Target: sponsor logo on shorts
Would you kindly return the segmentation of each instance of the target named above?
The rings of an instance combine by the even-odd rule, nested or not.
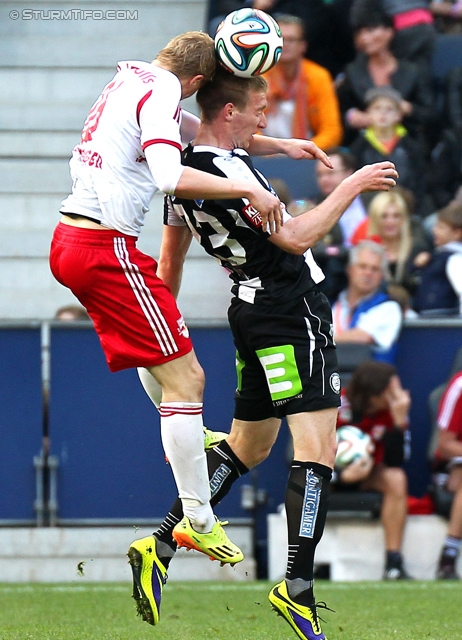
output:
[[[299,535],[302,537],[313,538],[319,506],[321,490],[321,485],[322,479],[311,470],[307,471],[306,483]]]
[[[187,326],[183,317],[180,317],[177,321],[178,333],[185,338],[189,338],[189,331]]]
[[[331,389],[335,392],[333,393],[339,394],[341,389],[341,382],[340,377],[338,373],[332,373],[330,377],[330,383]]]
[[[295,399],[300,399],[303,397],[302,394],[299,394],[293,397],[287,398],[283,400],[275,401],[273,403],[274,406],[281,406]]]

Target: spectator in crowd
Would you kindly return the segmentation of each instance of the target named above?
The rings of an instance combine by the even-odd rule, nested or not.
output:
[[[416,217],[411,218],[407,203],[398,187],[385,194],[384,198],[373,196],[368,209],[369,216],[357,229],[351,240],[355,244],[365,239],[371,239],[379,242],[384,247],[387,258],[387,268],[385,277],[387,284],[398,284],[403,286],[412,296],[415,292],[417,281],[415,271],[428,259],[431,246],[420,219]]]
[[[374,359],[393,363],[402,322],[402,313],[400,305],[389,297],[384,284],[387,268],[386,252],[383,246],[371,240],[366,240],[350,249],[349,263],[347,269],[348,284],[346,289],[342,291],[333,306],[333,316],[334,338],[337,343],[346,342],[369,344],[373,346],[372,352]]]
[[[284,45],[280,60],[271,70],[263,75],[268,83],[267,129],[262,133],[272,136],[288,138],[294,137],[311,139],[317,146],[324,150],[336,145],[341,141],[343,134],[339,105],[332,77],[327,69],[304,57],[308,44],[305,38],[303,22],[299,17],[288,15],[279,15],[278,20],[284,40]]]
[[[450,515],[447,534],[438,563],[437,574],[437,579],[459,579],[456,569],[462,541],[462,371],[458,371],[449,381],[439,405],[437,418],[438,436],[435,458],[435,469],[438,473],[439,482],[450,492],[454,494]]]
[[[429,72],[435,47],[436,33],[433,16],[429,6],[429,0],[380,0],[384,10],[392,19],[395,32],[392,44],[392,49],[397,58],[410,61],[420,66],[425,73]],[[375,0],[356,0],[357,4],[363,2],[368,3]]]
[[[345,129],[344,144],[351,145],[359,130],[369,126],[371,121],[370,115],[366,111],[365,97],[367,90],[378,86],[389,85],[398,91],[403,98],[400,105],[403,118],[403,124],[412,136],[427,141],[429,126],[434,125],[436,116],[432,84],[429,74],[424,73],[418,66],[406,60],[398,59],[392,52],[390,47],[394,34],[392,19],[384,13],[380,6],[374,3],[360,11],[352,12],[352,26],[357,54],[355,60],[347,65],[344,72],[336,79],[337,91]]]
[[[462,204],[456,202],[449,205],[438,212],[438,217],[433,230],[435,249],[428,257],[427,264],[418,271],[419,281],[414,301],[414,309],[422,316],[441,316],[462,315]]]
[[[75,304],[71,304],[58,308],[55,314],[54,319],[62,321],[74,321],[91,320],[85,308],[82,306]]]
[[[325,274],[325,279],[319,286],[332,304],[339,294],[347,286],[346,273],[346,266],[348,258],[348,249],[351,245],[351,235],[361,221],[365,220],[367,215],[362,196],[358,196],[345,211],[338,222],[325,237],[320,240],[312,249],[315,258]],[[356,160],[348,150],[340,147],[334,147],[327,151],[333,167],[329,172],[324,171],[320,163],[316,163],[316,174],[319,191],[312,206],[323,201],[343,180],[354,172],[356,167]],[[288,208],[289,212],[294,216],[294,206],[291,202]]]
[[[429,7],[435,21],[435,27],[437,32],[445,34],[462,34],[462,3],[458,0],[432,0]]]
[[[358,366],[352,376],[346,390],[342,395],[337,426],[354,425],[370,435],[375,446],[372,460],[360,459],[341,469],[335,468],[335,478],[334,487],[341,489],[350,489],[354,486],[364,491],[377,491],[382,493],[381,520],[384,529],[386,554],[384,575],[384,580],[408,579],[401,553],[403,535],[407,514],[407,478],[402,466],[405,459],[409,456],[408,437],[409,413],[411,402],[409,391],[403,389],[395,367],[385,362],[366,361]]]
[[[340,147],[335,147],[326,151],[329,157],[333,168],[324,170],[322,163],[316,161],[316,178],[319,189],[319,193],[315,200],[318,203],[325,199],[346,177],[353,174],[357,166],[357,162],[354,156],[348,149]],[[338,222],[343,239],[343,244],[347,247],[351,246],[351,236],[360,223],[367,218],[367,209],[361,196],[358,196],[345,211]]]
[[[380,86],[369,89],[365,96],[366,112],[370,119],[370,124],[362,130],[351,146],[351,150],[360,166],[387,159],[395,163],[399,176],[398,184],[410,190],[414,194],[418,212],[425,203],[424,197],[426,188],[425,180],[426,176],[426,164],[423,158],[423,150],[418,141],[412,138],[402,124],[401,95],[394,88],[387,86]]]

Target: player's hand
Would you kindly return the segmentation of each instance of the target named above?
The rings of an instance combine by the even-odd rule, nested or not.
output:
[[[351,463],[344,468],[341,473],[341,483],[350,484],[360,482],[366,479],[369,475],[374,465],[374,461],[371,455],[365,455]]]
[[[409,412],[411,404],[411,399],[409,391],[402,388],[400,380],[398,376],[393,376],[385,392],[385,397],[387,401],[393,420],[395,426],[402,429],[406,429],[409,421]]]
[[[384,161],[364,166],[344,180],[359,181],[359,186],[361,191],[387,191],[394,187],[399,176],[394,164],[388,161]]]
[[[282,208],[280,200],[270,192],[257,184],[253,195],[249,198],[250,204],[260,213],[262,224],[262,228],[266,230],[269,226],[271,233],[278,232],[283,225]]]
[[[295,138],[285,140],[286,147],[285,152],[287,156],[295,160],[306,159],[315,159],[320,160],[323,164],[329,168],[333,168],[333,166],[330,159],[325,152],[320,149],[313,141]]]

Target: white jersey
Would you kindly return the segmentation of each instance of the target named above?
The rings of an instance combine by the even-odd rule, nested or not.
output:
[[[180,132],[181,109],[179,104],[181,99],[181,86],[177,77],[170,72],[145,62],[119,62],[117,72],[93,106],[85,122],[80,143],[74,148],[70,166],[73,183],[72,193],[63,201],[60,211],[64,213],[73,213],[89,217],[108,227],[129,235],[138,236],[152,197],[156,190],[173,191],[182,173],[181,158],[182,143]]]

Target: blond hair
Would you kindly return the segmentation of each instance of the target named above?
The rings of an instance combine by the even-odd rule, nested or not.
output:
[[[210,81],[215,73],[216,69],[216,57],[214,43],[213,39],[206,33],[199,31],[190,31],[174,37],[159,53],[154,62],[159,62],[166,68],[173,73],[180,79],[185,79],[193,77],[197,75],[204,75],[204,82]]]
[[[381,221],[385,211],[389,205],[394,205],[400,212],[403,222],[401,230],[398,248],[398,255],[395,274],[393,278],[387,268],[386,281],[400,283],[404,275],[406,263],[409,257],[412,247],[412,242],[411,221],[408,207],[406,201],[400,193],[392,190],[387,192],[382,192],[376,195],[371,201],[368,208],[369,222],[368,235],[381,237]]]

